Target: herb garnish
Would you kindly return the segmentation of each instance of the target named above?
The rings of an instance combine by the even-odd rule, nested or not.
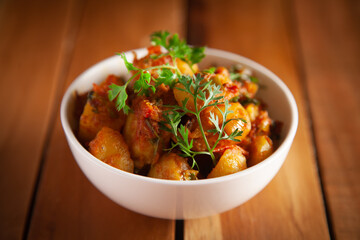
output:
[[[151,35],[151,43],[156,46],[163,46],[167,51],[167,52],[153,57],[158,58],[168,55],[171,56],[173,65],[167,64],[141,69],[136,67],[128,61],[124,53],[118,54],[123,58],[126,68],[130,71],[135,71],[135,73],[122,87],[115,84],[110,85],[109,96],[110,101],[116,99],[115,103],[118,111],[122,110],[127,114],[131,108],[125,104],[128,97],[126,90],[128,84],[135,78],[139,76],[139,79],[134,84],[134,92],[140,95],[149,95],[150,91],[155,92],[157,87],[163,83],[168,86],[173,87],[176,81],[181,75],[180,71],[176,64],[176,57],[186,62],[191,66],[196,63],[200,62],[205,55],[204,53],[205,47],[192,47],[188,46],[185,40],[180,40],[177,34],[170,36],[170,33],[166,31],[159,31],[161,32],[156,32]],[[157,70],[158,76],[157,79],[151,75],[149,71],[154,69]],[[155,84],[155,86],[151,84],[152,80]]]
[[[132,76],[122,87],[115,84],[109,86],[110,89],[108,95],[111,101],[115,100],[116,106],[118,111],[122,110],[127,114],[131,109],[125,104],[128,97],[126,90],[129,83],[134,79],[138,77],[134,84],[134,92],[140,95],[144,95],[148,96],[151,92],[155,92],[157,86],[164,84],[180,91],[186,92],[191,98],[185,98],[181,105],[176,105],[164,106],[168,109],[163,112],[164,121],[160,123],[162,129],[171,132],[175,139],[169,151],[177,147],[182,151],[182,156],[189,157],[193,160],[192,169],[196,166],[195,156],[203,154],[210,155],[215,166],[216,160],[214,154],[214,150],[220,141],[225,140],[239,141],[236,137],[241,136],[242,132],[237,129],[229,135],[225,131],[225,127],[230,121],[243,119],[227,119],[229,114],[234,112],[230,110],[230,105],[227,100],[223,101],[221,86],[214,83],[211,80],[205,81],[203,75],[214,73],[215,68],[206,69],[203,74],[198,73],[193,76],[183,75],[180,71],[176,64],[176,59],[178,58],[188,63],[190,67],[194,64],[200,62],[204,56],[204,47],[197,48],[188,46],[184,40],[180,40],[177,34],[170,36],[169,32],[165,31],[161,32],[156,32],[151,35],[151,43],[156,46],[161,46],[168,51],[159,55],[149,56],[154,59],[166,56],[170,56],[172,60],[172,65],[167,64],[149,67],[144,69],[138,68],[128,61],[124,53],[120,54],[123,59],[127,70],[135,72]],[[180,123],[182,118],[185,114],[194,116],[197,122],[207,149],[207,151],[199,152],[193,150],[193,140],[189,138],[190,130]],[[214,126],[214,129],[204,129],[201,119],[201,114],[205,109],[210,107],[220,112],[217,116],[211,111],[209,119]],[[211,147],[208,141],[207,135],[217,136],[215,143]],[[187,106],[188,101],[193,101],[194,109],[189,109]],[[156,79],[150,72],[150,70],[157,70],[157,74]],[[224,106],[223,110],[220,109],[220,105]]]
[[[237,130],[237,129],[229,135],[224,131],[227,123],[234,120],[241,120],[239,119],[227,119],[228,115],[234,111],[229,110],[230,105],[229,105],[228,101],[223,102],[219,101],[223,98],[220,94],[222,93],[219,85],[212,83],[212,81],[204,82],[204,78],[199,74],[192,76],[182,75],[179,79],[179,83],[185,88],[175,87],[175,88],[181,91],[183,91],[190,95],[194,105],[194,110],[190,110],[187,105],[189,98],[185,98],[181,105],[165,106],[171,109],[164,112],[165,121],[162,128],[172,133],[176,139],[176,143],[173,143],[171,149],[172,149],[178,146],[183,153],[183,156],[192,158],[193,162],[193,166],[196,165],[195,156],[202,154],[210,155],[213,161],[214,165],[216,164],[215,160],[214,151],[218,143],[222,140],[240,141],[236,137],[241,136],[242,132]],[[193,140],[189,141],[189,130],[183,125],[179,125],[181,118],[186,114],[194,115],[198,124],[208,152],[198,152],[191,150],[193,147]],[[213,123],[215,128],[206,131],[214,135],[219,134],[216,141],[211,147],[207,139],[206,133],[201,121],[201,112],[210,107],[215,107],[221,114],[222,118],[220,122],[218,116],[211,112],[209,120]],[[224,112],[218,107],[223,104],[225,105]],[[198,104],[198,99],[202,101],[201,105]],[[171,127],[166,127],[166,124]]]
[[[156,32],[151,35],[151,41],[152,45],[164,47],[168,52],[169,55],[173,58],[179,58],[187,63],[191,66],[201,61],[205,56],[204,52],[205,48],[203,47],[191,47],[187,44],[185,40],[180,40],[178,34],[174,34],[170,37],[170,33],[166,31],[159,31],[161,32]]]

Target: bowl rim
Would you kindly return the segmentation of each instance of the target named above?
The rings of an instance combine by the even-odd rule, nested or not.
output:
[[[68,120],[67,109],[68,103],[75,90],[76,83],[82,79],[90,71],[120,56],[115,55],[105,59],[89,67],[73,80],[71,84],[67,88],[62,99],[60,109],[60,117],[62,126],[69,144],[78,149],[82,156],[96,165],[109,171],[115,174],[118,174],[124,177],[146,182],[151,183],[156,183],[165,185],[186,186],[193,186],[213,184],[230,181],[240,177],[248,175],[260,169],[265,167],[275,161],[285,151],[290,147],[296,133],[298,124],[298,109],[294,98],[291,92],[284,82],[276,75],[268,69],[260,64],[250,59],[237,54],[222,50],[206,47],[205,54],[226,59],[232,61],[247,65],[265,75],[279,87],[285,95],[290,106],[291,114],[289,129],[280,146],[267,158],[255,165],[241,171],[221,177],[206,179],[201,179],[194,181],[182,181],[162,179],[158,179],[127,172],[116,168],[109,165],[100,160],[95,157],[83,147],[76,137],[72,129]],[[146,50],[148,48],[141,48],[127,51],[124,54],[132,54],[134,51],[138,53]]]

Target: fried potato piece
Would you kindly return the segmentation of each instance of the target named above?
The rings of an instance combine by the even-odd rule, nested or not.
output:
[[[169,153],[162,156],[159,161],[152,166],[148,174],[149,177],[165,179],[172,180],[196,180],[197,178],[198,171],[192,170],[188,164],[186,159],[174,153]]]
[[[246,106],[245,108],[249,115],[249,117],[251,121],[252,122],[256,121],[255,120],[259,115],[259,110],[260,112],[259,106],[254,104],[255,103],[251,103],[247,105]]]
[[[133,112],[128,114],[123,132],[125,141],[129,144],[130,153],[134,160],[135,166],[138,169],[142,169],[144,166],[153,164],[158,160],[160,155],[170,140],[170,136],[168,132],[165,132],[159,129],[159,123],[161,120],[161,109],[154,103],[144,98],[138,97],[133,102],[132,106]]]
[[[230,103],[230,106],[228,110],[233,112],[228,114],[226,120],[235,119],[228,122],[225,126],[224,131],[229,135],[237,129],[238,131],[242,131],[242,135],[235,138],[241,141],[248,134],[251,128],[251,123],[248,112],[244,108],[240,103],[236,102],[237,103]],[[214,124],[210,121],[211,114],[213,114],[219,119],[219,123],[221,126],[223,117],[221,113],[217,108],[213,107],[214,108],[208,108],[204,110],[201,116],[203,125],[206,130],[214,128]],[[223,113],[225,110],[225,106],[226,105],[222,104],[217,106]]]
[[[191,111],[195,111],[195,104],[194,97],[190,93],[179,89],[186,89],[184,88],[186,87],[179,83],[177,83],[173,89],[173,94],[179,106],[183,106],[183,102],[187,99],[189,100],[186,103],[186,108],[190,110]],[[200,108],[204,105],[203,101],[198,98],[196,100],[196,104],[198,108]],[[192,91],[193,93],[193,88]]]
[[[184,61],[178,58],[177,57],[176,62],[177,66],[182,74],[183,74],[187,75],[192,76],[198,71],[198,67],[197,64],[192,65],[192,67],[190,67],[190,65]]]
[[[125,117],[124,113],[116,110],[115,104],[108,99],[107,92],[109,90],[108,86],[113,83],[120,85],[122,84],[121,80],[113,75],[110,75],[104,82],[99,85],[94,85],[94,90],[90,93],[86,104],[80,118],[79,125],[79,130],[78,134],[80,142],[86,145],[93,139],[94,139],[97,133],[105,126],[109,127],[115,130],[121,130],[125,122]]]
[[[253,140],[250,145],[250,155],[249,166],[251,166],[255,165],[259,163],[272,154],[274,149],[273,150],[273,145],[272,141],[269,137],[265,135],[260,135],[262,136],[255,136]]]
[[[212,81],[218,85],[222,85],[227,84],[232,82],[230,78],[230,74],[228,70],[224,67],[217,67],[215,72],[214,73],[214,77],[212,77]]]
[[[251,129],[251,123],[249,115],[247,111],[243,107],[240,103],[236,102],[237,103],[230,103],[229,111],[232,111],[232,113],[228,114],[226,120],[235,119],[230,121],[226,124],[224,129],[226,134],[229,135],[235,131],[235,130],[242,131],[242,135],[235,138],[242,141],[249,133]],[[219,125],[221,125],[223,121],[223,117],[221,113],[217,108],[213,107],[207,107],[201,114],[202,124],[206,134],[209,145],[212,147],[215,143],[219,135],[214,135],[207,131],[215,128],[214,124],[210,121],[211,114],[214,114],[215,118],[219,118]],[[206,151],[207,149],[204,141],[201,134],[198,124],[194,123],[195,127],[191,131],[190,138],[194,139],[194,145],[193,150],[198,151]],[[228,140],[221,140],[218,145],[219,147],[225,145],[232,145],[239,143],[234,141]],[[217,106],[223,113],[225,110],[225,106],[226,105],[222,104]]]
[[[116,168],[129,172],[134,172],[134,163],[130,156],[129,149],[122,136],[119,132],[108,127],[103,127],[98,133],[94,139],[89,144],[89,152],[99,159],[108,164]]]
[[[256,135],[269,135],[270,133],[270,129],[272,121],[270,117],[269,116],[267,111],[261,110],[259,113],[259,114],[255,121],[256,129]]]
[[[227,175],[238,172],[247,168],[246,159],[242,152],[243,152],[241,148],[235,145],[234,147],[229,149],[225,150],[223,154],[216,165],[210,173],[207,178],[213,178]]]

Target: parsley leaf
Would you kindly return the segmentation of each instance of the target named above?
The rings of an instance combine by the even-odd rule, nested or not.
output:
[[[150,73],[145,71],[141,71],[140,76],[140,77],[134,84],[134,92],[141,96],[141,95],[145,95],[148,96],[149,94],[149,89],[155,92],[156,88],[152,85],[150,83],[151,79],[151,75]]]
[[[181,150],[183,156],[193,159],[192,167],[197,166],[195,159],[196,156],[201,154],[210,155],[215,166],[214,149],[221,140],[225,140],[240,141],[236,138],[243,133],[237,129],[230,134],[225,133],[225,127],[229,122],[243,120],[239,119],[228,118],[229,114],[234,112],[230,110],[230,105],[227,100],[223,101],[221,86],[214,83],[210,80],[205,80],[204,75],[214,73],[216,69],[214,67],[192,76],[186,75],[182,75],[176,64],[176,59],[178,58],[188,63],[190,67],[194,64],[200,62],[204,56],[205,47],[192,47],[188,45],[185,40],[181,40],[177,34],[172,35],[166,31],[160,32],[156,32],[151,35],[151,44],[165,48],[168,51],[159,55],[151,55],[150,59],[158,59],[165,56],[171,56],[173,64],[165,64],[157,66],[152,66],[142,69],[135,66],[128,61],[124,53],[120,54],[128,71],[132,71],[133,75],[124,85],[120,86],[113,84],[109,86],[108,96],[111,101],[115,100],[116,106],[119,111],[122,109],[126,115],[131,109],[126,104],[128,97],[126,90],[127,86],[132,80],[137,79],[134,83],[134,92],[138,95],[144,95],[149,96],[150,93],[155,93],[157,86],[163,84],[187,93],[188,97],[183,100],[181,105],[177,105],[163,106],[167,108],[163,113],[163,120],[160,124],[161,129],[168,131],[172,133],[174,141],[169,151],[177,147]],[[194,141],[190,136],[190,131],[186,126],[181,124],[181,118],[186,115],[194,115],[207,149],[207,151],[200,152],[192,150]],[[214,128],[205,130],[201,119],[203,111],[208,108],[213,108],[221,113],[210,112],[209,121],[213,124]],[[238,73],[231,73],[231,79],[241,80],[244,77]],[[216,141],[210,146],[207,137],[210,134],[216,137]],[[195,108],[187,109],[187,102],[193,101],[191,105]],[[247,80],[254,82],[258,80],[248,76]],[[175,87],[175,83],[179,83],[180,86]]]
[[[158,31],[160,32],[155,32],[151,34],[151,44],[157,46],[164,46],[162,47],[167,48],[167,37],[171,34],[167,31]]]
[[[152,44],[156,46],[161,46],[165,48],[169,52],[168,54],[174,58],[179,58],[187,62],[190,66],[201,61],[205,56],[204,51],[206,47],[190,47],[185,40],[180,40],[178,34],[173,34],[171,37],[168,31],[160,31],[152,34],[151,39]]]
[[[177,80],[177,75],[171,71],[172,70],[165,68],[163,68],[158,70],[158,75],[159,75],[157,79],[156,80],[156,87],[162,84],[162,83],[171,87],[173,87],[175,83],[176,78]]]
[[[236,73],[230,72],[230,78],[231,80],[235,80],[240,81],[241,79],[241,75],[238,73]]]
[[[236,119],[232,118],[228,119],[228,115],[234,112],[230,110],[230,105],[228,101],[222,102],[221,90],[219,85],[212,83],[212,81],[204,81],[204,77],[200,74],[197,74],[192,77],[185,75],[181,76],[178,81],[183,87],[174,87],[179,90],[185,92],[192,97],[190,98],[185,98],[181,105],[167,106],[166,107],[171,109],[163,113],[166,124],[172,126],[168,131],[172,132],[175,138],[176,142],[172,147],[172,149],[178,146],[183,153],[184,156],[191,157],[195,162],[195,155],[206,154],[211,156],[214,165],[216,165],[214,151],[218,143],[222,140],[232,140],[238,142],[240,141],[236,137],[241,136],[242,131],[237,130],[228,135],[225,131],[225,126],[231,121],[237,121],[243,119]],[[183,126],[177,127],[180,122],[179,117],[187,114],[194,115],[196,119],[208,152],[197,152],[192,150],[192,141],[189,141],[189,131]],[[209,121],[214,125],[215,129],[208,129],[206,132],[211,133],[218,136],[216,141],[211,147],[208,141],[201,119],[201,112],[210,107],[215,107],[220,113],[220,115],[210,111]],[[186,107],[188,101],[193,101],[193,105],[196,110],[191,110]],[[219,105],[224,105],[224,110],[219,109]],[[204,103],[200,105],[197,103],[198,99]],[[177,119],[176,124],[173,119]]]
[[[109,100],[112,101],[116,98],[116,106],[118,111],[120,111],[122,108],[125,114],[129,114],[128,113],[130,109],[129,106],[126,105],[126,101],[128,97],[126,90],[126,85],[120,86],[119,86],[115,84],[111,84],[109,87],[110,89],[108,93]]]
[[[124,63],[126,67],[128,70],[128,71],[132,71],[132,70],[136,71],[141,69],[136,68],[132,63],[128,62],[128,61],[124,53],[117,53],[117,55],[120,55],[124,61]]]
[[[255,83],[259,83],[259,80],[255,77],[251,76],[249,77],[251,82]]]
[[[163,47],[169,52],[158,55],[151,55],[150,58],[155,59],[168,55],[172,57],[174,66],[169,64],[157,66],[153,66],[143,69],[138,68],[128,61],[124,53],[119,54],[123,60],[128,71],[133,71],[135,72],[131,78],[127,82],[124,86],[118,86],[118,88],[113,86],[109,92],[109,96],[113,101],[116,97],[116,106],[118,110],[124,109],[125,114],[129,111],[129,107],[125,104],[127,97],[126,88],[129,82],[137,77],[139,77],[134,84],[134,92],[140,95],[144,95],[149,96],[151,92],[155,93],[156,87],[162,84],[173,87],[178,79],[182,77],[180,70],[176,65],[176,58],[184,60],[191,66],[195,63],[200,62],[204,56],[204,47],[197,48],[188,46],[185,40],[180,40],[178,34],[169,35],[171,34],[166,31],[160,31],[152,34],[151,37],[151,43],[154,45]],[[157,70],[158,76],[155,78],[150,71]]]
[[[210,68],[203,71],[203,72],[211,74],[214,74],[216,69],[215,67],[210,67]]]
[[[205,47],[195,47],[191,49],[191,53],[189,57],[189,61],[193,64],[198,63],[205,57],[204,50],[205,52]]]

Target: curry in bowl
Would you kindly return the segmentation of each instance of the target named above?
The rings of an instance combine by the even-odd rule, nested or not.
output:
[[[190,47],[175,34],[171,35],[167,32],[156,32],[151,37],[152,46],[148,47],[148,55],[138,58],[134,52],[134,59],[131,64],[123,53],[121,55],[131,75],[130,79],[124,79],[111,74],[99,84],[94,84],[90,92],[78,96],[76,115],[78,119],[77,138],[92,155],[111,166],[125,171],[150,177],[173,180],[194,180],[218,177],[238,172],[259,163],[272,154],[279,138],[281,123],[271,119],[266,109],[266,103],[257,98],[256,94],[261,84],[248,68],[239,65],[229,66],[209,66],[205,69],[199,69],[198,64],[204,56],[204,48]]]

